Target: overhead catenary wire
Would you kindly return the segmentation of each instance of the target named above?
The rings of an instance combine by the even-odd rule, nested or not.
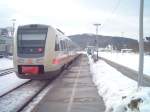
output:
[[[102,25],[101,29],[102,28],[104,27],[107,22],[108,24],[108,21],[112,18],[113,14],[114,16],[116,12],[120,5],[121,1],[122,0],[118,0],[115,6],[112,10],[111,12],[111,16],[110,16],[107,18],[106,19]]]

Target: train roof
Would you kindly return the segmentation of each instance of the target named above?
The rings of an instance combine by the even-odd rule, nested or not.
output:
[[[28,25],[24,25],[18,26],[18,29],[23,29],[36,28],[44,28],[42,29],[47,28],[51,28],[55,30],[55,31],[61,33],[59,34],[64,35],[64,31],[63,33],[60,29],[52,27],[53,26],[42,24],[26,24]]]
[[[56,31],[56,32],[59,36],[59,37],[62,41],[63,39],[67,40],[71,40],[64,35],[64,34],[65,33],[60,30],[60,29],[52,27],[53,26],[42,24],[26,24],[28,25],[24,25],[18,26],[19,31],[20,30],[23,29],[36,28],[44,28],[42,29],[47,28],[51,28]]]
[[[23,25],[17,27],[20,29],[22,28],[25,29],[28,28],[26,29],[31,28],[46,28],[51,27],[49,25],[39,24],[26,24],[28,25]]]

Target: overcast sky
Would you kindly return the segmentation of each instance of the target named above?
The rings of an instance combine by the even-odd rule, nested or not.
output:
[[[16,19],[16,26],[21,25],[34,23],[51,25],[60,29],[67,35],[79,34],[84,33],[95,33],[95,26],[92,25],[95,23],[100,23],[101,25],[99,28],[99,34],[106,35],[131,37],[130,38],[138,39],[138,26],[139,4],[140,0],[0,0],[0,27],[4,27],[12,25],[12,23],[11,19]],[[145,0],[144,17],[144,36],[150,36],[150,0]]]

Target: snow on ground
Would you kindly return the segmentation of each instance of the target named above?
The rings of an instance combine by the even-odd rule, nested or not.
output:
[[[7,75],[1,76],[0,77],[0,96],[14,88],[28,81],[28,79],[21,79],[17,77],[15,73],[12,73]]]
[[[140,112],[150,112],[150,88],[146,87],[140,88],[142,89],[137,92],[137,84],[135,81],[128,78],[119,72],[115,69],[104,62],[105,61],[99,60],[98,62],[94,63],[90,57],[89,60],[91,73],[93,74],[93,81],[97,87],[99,95],[102,96],[106,106],[106,112],[139,112],[140,109]]]
[[[99,52],[99,56],[100,56],[113,61],[120,64],[130,68],[134,70],[138,71],[139,61],[139,55],[134,53],[117,53],[111,52],[113,53],[109,52]],[[149,75],[150,77],[150,56],[146,55],[144,57],[144,74]]]
[[[13,68],[13,63],[12,58],[0,58],[0,70],[8,69],[9,68]]]

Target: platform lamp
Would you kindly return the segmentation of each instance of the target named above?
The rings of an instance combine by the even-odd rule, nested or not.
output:
[[[96,23],[98,24],[94,24],[92,25],[96,26],[96,41],[95,39],[96,45],[95,44],[97,52],[96,60],[98,60],[98,46],[99,48],[98,39],[98,27],[102,24],[100,24]]]
[[[15,25],[16,19],[12,19],[12,35],[11,33],[12,37],[14,37],[15,27]]]

